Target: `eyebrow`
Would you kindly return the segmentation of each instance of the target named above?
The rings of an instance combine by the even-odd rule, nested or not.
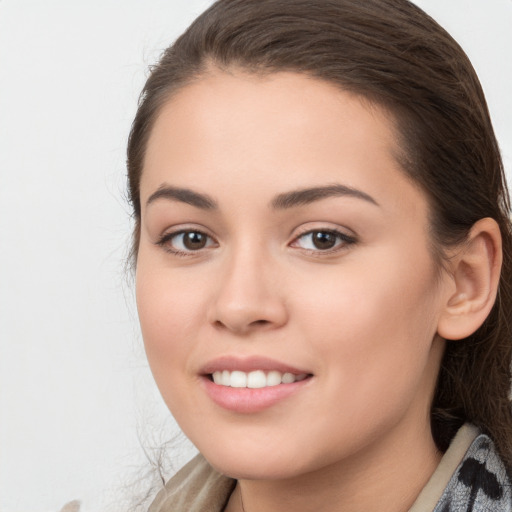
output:
[[[317,187],[301,189],[280,194],[273,200],[271,204],[274,209],[286,209],[298,206],[303,206],[327,198],[341,196],[346,196],[361,199],[377,206],[379,206],[376,200],[365,192],[354,188],[339,184],[332,184],[332,185]]]
[[[147,199],[146,206],[159,199],[166,199],[185,203],[200,209],[207,210],[212,210],[218,208],[217,202],[209,196],[205,194],[193,191],[189,189],[176,187],[166,185],[162,185]]]
[[[343,196],[354,197],[378,206],[377,201],[365,192],[354,188],[339,184],[301,189],[288,192],[277,195],[271,202],[272,209],[287,209],[299,206],[304,206],[309,204],[326,198]],[[147,199],[146,206],[159,199],[164,199],[186,203],[197,208],[205,210],[213,210],[218,209],[218,205],[216,201],[206,194],[200,193],[187,188],[183,188],[166,185],[162,185]]]

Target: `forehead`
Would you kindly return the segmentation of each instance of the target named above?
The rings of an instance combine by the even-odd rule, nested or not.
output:
[[[347,135],[341,126],[349,128],[352,140],[373,138],[374,144],[386,145],[389,150],[396,149],[396,141],[393,118],[387,111],[362,97],[343,90],[333,84],[303,74],[282,72],[260,75],[239,71],[227,72],[212,70],[198,80],[180,89],[165,103],[156,120],[149,142],[149,147],[162,144],[162,135],[167,143],[172,143],[170,136],[179,141],[193,137],[198,139],[205,135],[220,148],[235,141],[260,143],[277,136],[281,152],[285,151],[300,138],[308,138],[317,143],[334,141],[341,146]]]
[[[358,188],[365,187],[371,196],[373,189],[388,189],[395,200],[404,201],[404,187],[415,188],[405,176],[396,156],[400,152],[393,119],[386,110],[327,82],[296,73],[276,73],[263,76],[237,71],[230,72],[212,71],[200,79],[176,92],[162,108],[153,128],[148,144],[141,185],[141,201],[164,183],[171,181],[174,186],[188,186],[193,182],[200,188],[220,187],[224,193],[227,184],[231,193],[257,193],[263,184],[286,190],[341,181],[344,185]]]

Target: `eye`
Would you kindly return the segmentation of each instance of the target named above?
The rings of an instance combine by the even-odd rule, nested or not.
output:
[[[305,250],[319,252],[319,251],[328,252],[353,244],[357,240],[353,237],[335,230],[311,230],[297,237],[292,244],[293,247],[299,247]]]
[[[197,230],[184,230],[176,232],[164,234],[157,243],[165,248],[169,252],[179,255],[185,255],[205,249],[215,245],[214,240],[206,234]]]

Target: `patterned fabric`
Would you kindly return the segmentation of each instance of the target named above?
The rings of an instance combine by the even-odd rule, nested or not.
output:
[[[485,435],[481,434],[473,442],[448,484],[448,485],[433,512],[512,512],[512,498],[511,485],[502,462],[496,452],[492,441]]]

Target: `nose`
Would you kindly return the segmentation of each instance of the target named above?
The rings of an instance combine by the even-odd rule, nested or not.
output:
[[[280,280],[277,275],[278,271],[270,256],[264,257],[256,251],[248,249],[226,260],[217,279],[218,284],[215,295],[211,301],[208,314],[210,322],[217,328],[225,329],[233,333],[247,335],[254,331],[274,329],[283,326],[288,321],[288,314],[284,297],[284,291]]]

